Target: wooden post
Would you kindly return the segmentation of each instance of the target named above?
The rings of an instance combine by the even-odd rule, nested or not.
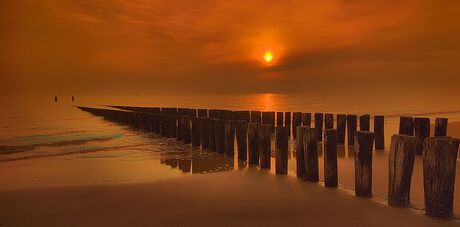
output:
[[[303,134],[307,127],[305,126],[298,126],[295,130],[297,135],[296,142],[296,172],[297,178],[304,180],[305,180],[306,176],[305,160],[303,138],[304,138]]]
[[[209,118],[205,117],[201,117],[200,120],[200,135],[201,147],[202,149],[206,149],[209,148]]]
[[[219,153],[225,153],[225,120],[219,119],[215,121],[215,140],[216,152]]]
[[[246,122],[250,122],[250,112],[248,111],[235,111],[235,119],[238,120],[245,120]]]
[[[241,120],[234,122],[235,127],[237,144],[238,154],[238,160],[245,161],[247,160],[247,151],[248,143],[247,145],[248,131],[248,124],[246,120]]]
[[[323,128],[328,129],[333,129],[334,127],[334,119],[333,114],[327,113],[325,115],[325,127]]]
[[[428,118],[414,118],[414,128],[416,140],[416,147],[415,154],[420,155],[422,155],[423,147],[423,143],[426,138],[430,136],[430,119]]]
[[[365,131],[356,131],[355,134],[355,181],[355,196],[366,197],[371,196],[372,186],[372,155],[374,139],[374,133]]]
[[[354,135],[357,130],[357,116],[355,115],[347,115],[347,130],[348,146],[353,146],[354,144]]]
[[[249,165],[259,165],[259,123],[253,122],[252,122],[248,124],[248,149],[249,161]]]
[[[359,117],[359,121],[360,131],[370,131],[370,115],[368,114],[364,114]]]
[[[375,142],[375,149],[378,150],[383,150],[385,149],[384,132],[384,116],[374,116],[374,124]]]
[[[216,122],[218,119],[213,118],[209,118],[209,126],[208,130],[209,134],[209,147],[210,151],[216,151],[215,133]]]
[[[200,147],[199,146],[201,145],[200,136],[200,119],[195,117],[194,116],[191,120],[192,124],[192,146]]]
[[[180,115],[179,114],[177,118],[176,131],[176,141],[182,141],[182,124],[183,124],[182,120],[182,116]]]
[[[255,122],[260,124],[262,123],[261,118],[261,112],[259,111],[251,111],[251,122]]]
[[[345,140],[346,126],[346,115],[342,114],[337,114],[337,143],[341,145],[345,144]]]
[[[305,179],[308,181],[317,182],[319,181],[318,158],[318,150],[317,143],[318,145],[317,136],[317,130],[314,128],[305,127],[304,129],[303,136],[303,146],[305,166],[306,171],[305,175]]]
[[[278,126],[277,126],[276,130],[276,134],[275,155],[275,170],[276,174],[285,175],[287,174],[288,166],[288,135],[287,131],[288,127]]]
[[[310,127],[311,125],[311,113],[303,113],[301,114],[302,116],[302,125],[305,126]]]
[[[407,135],[412,136],[414,135],[414,121],[412,117],[400,117],[399,134],[403,135]]]
[[[270,129],[271,133],[274,133],[275,131],[275,113],[274,111],[271,111],[267,112],[262,112],[262,124],[265,124],[270,125],[271,128]]]
[[[198,117],[208,117],[208,110],[206,109],[198,109]]]
[[[226,121],[225,124],[225,152],[227,156],[234,156],[234,152],[235,134],[235,129],[234,129],[232,121]]]
[[[191,133],[190,120],[190,116],[182,116],[181,121],[182,119],[182,142],[185,144],[190,144],[191,142]]]
[[[337,187],[338,185],[338,179],[337,156],[337,131],[334,129],[326,129],[325,132],[325,143],[324,166],[324,176],[325,186],[328,187]]]
[[[316,113],[314,114],[315,120],[316,137],[317,141],[321,142],[322,140],[323,134],[323,115],[325,114],[321,113]]]
[[[447,218],[452,216],[453,212],[453,203],[455,184],[456,163],[459,144],[459,140],[451,137],[429,137],[424,141],[423,156],[424,197],[425,199],[425,214],[429,216]]]
[[[389,158],[389,172],[388,195],[388,204],[391,206],[405,206],[409,204],[410,198],[410,192],[411,180],[415,158],[416,138],[412,136],[402,135],[392,135],[391,142]]]
[[[297,130],[296,130],[298,126],[300,126],[302,123],[302,113],[300,112],[294,112],[293,115],[292,127],[293,131],[293,138],[296,139],[297,137]]]
[[[434,136],[447,136],[448,119],[446,118],[436,118],[435,125],[435,129]]]
[[[260,125],[259,128],[259,152],[260,164],[260,168],[265,169],[270,169],[271,163],[271,125]]]
[[[281,126],[282,128],[284,125],[284,113],[282,112],[277,112],[276,115],[276,126],[279,127]]]
[[[291,133],[291,123],[292,125],[291,118],[291,112],[285,112],[285,119],[284,126],[288,128],[287,131],[288,135],[288,139],[290,137]],[[292,129],[295,130],[297,129]]]

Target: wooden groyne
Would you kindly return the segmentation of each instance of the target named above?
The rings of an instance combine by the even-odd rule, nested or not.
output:
[[[375,149],[378,153],[385,149],[384,133],[385,120],[384,116],[373,116],[373,131],[371,131],[371,117],[368,113],[363,115],[322,113],[241,111],[163,107],[145,107],[109,106],[113,109],[102,108],[78,107],[79,109],[129,127],[166,138],[172,138],[176,141],[198,149],[214,152],[218,155],[231,157],[236,156],[238,160],[251,166],[257,166],[262,169],[271,169],[271,157],[275,158],[275,174],[284,175],[288,174],[289,142],[291,138],[295,141],[296,174],[299,179],[312,182],[319,182],[318,154],[324,149],[324,182],[326,187],[338,187],[337,157],[345,144],[352,147],[355,163],[355,195],[365,197],[372,196],[372,157]],[[389,165],[388,204],[392,206],[407,206],[410,202],[410,187],[415,155],[422,155],[425,199],[425,215],[447,218],[452,216],[457,155],[459,144],[459,139],[447,137],[447,118],[437,118],[435,122],[434,137],[430,137],[430,119],[404,116],[400,118],[399,132],[392,137],[389,152]],[[276,141],[272,148],[272,140]],[[312,115],[314,120],[312,128]]]

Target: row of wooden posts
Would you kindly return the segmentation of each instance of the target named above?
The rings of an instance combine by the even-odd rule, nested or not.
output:
[[[187,144],[230,156],[234,156],[235,134],[238,160],[246,161],[251,165],[258,165],[263,169],[271,169],[271,135],[275,132],[275,174],[288,174],[288,145],[291,132],[296,144],[296,174],[299,179],[315,182],[319,182],[318,157],[318,143],[324,138],[324,182],[326,187],[338,187],[337,146],[345,144],[345,132],[348,138],[347,144],[355,148],[355,196],[371,197],[372,187],[372,154],[375,141],[375,150],[385,150],[384,131],[384,116],[374,116],[374,132],[370,132],[370,114],[359,115],[336,114],[336,128],[334,128],[334,114],[314,113],[314,127],[311,127],[311,113],[292,112],[292,122],[290,112],[235,111],[179,108],[165,108],[110,106],[122,110],[78,107],[83,110],[116,122],[129,125],[141,130],[149,131],[167,138],[173,138]],[[447,137],[447,118],[436,118],[434,137],[430,137],[430,118],[400,117],[399,135],[392,135],[389,162],[388,204],[392,206],[405,206],[409,204],[411,178],[416,154],[423,155],[423,164],[425,199],[425,214],[438,217],[451,217],[453,212],[453,202],[456,162],[459,143],[458,139]],[[357,130],[358,118],[360,128]]]

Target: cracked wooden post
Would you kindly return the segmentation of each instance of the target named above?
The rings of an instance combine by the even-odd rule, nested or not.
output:
[[[251,122],[255,122],[261,124],[262,120],[261,122],[261,112],[259,111],[252,111],[250,112],[251,116]]]
[[[364,114],[359,117],[359,121],[360,131],[370,131],[370,115],[368,114]]]
[[[297,130],[296,130],[298,126],[300,126],[302,123],[302,113],[300,112],[294,112],[293,115],[292,127],[293,131],[293,138],[296,139],[297,137]]]
[[[280,126],[279,125],[276,129],[275,151],[275,173],[278,174],[282,175],[286,175],[288,170],[288,132],[287,134],[288,127]]]
[[[389,158],[389,171],[388,194],[388,204],[391,206],[405,206],[409,205],[410,197],[410,192],[411,180],[415,158],[416,138],[412,136],[402,135],[393,135],[391,138],[391,142]]]
[[[374,133],[365,131],[356,131],[355,134],[355,195],[362,197],[367,197],[371,196],[372,190],[372,155],[374,139]]]
[[[412,117],[400,117],[399,132],[399,134],[403,135],[407,135],[412,136],[414,135],[414,121]]]
[[[259,123],[253,122],[252,122],[248,124],[248,147],[249,165],[259,165]]]
[[[317,130],[314,128],[305,127],[304,129],[303,136],[303,146],[305,166],[305,179],[308,181],[317,182],[319,181],[318,158],[318,149]]]
[[[414,128],[416,140],[416,147],[415,154],[420,155],[422,155],[423,148],[423,144],[425,139],[430,136],[430,119],[428,118],[414,118]]]
[[[275,131],[275,112],[273,111],[270,111],[266,112],[262,112],[262,124],[270,125],[270,129],[271,133],[274,133]]]
[[[423,156],[423,172],[424,182],[425,214],[429,216],[447,218],[451,217],[453,213],[453,204],[455,185],[456,162],[459,145],[459,140],[451,137],[429,137],[424,141]]]
[[[182,129],[182,142],[185,144],[190,144],[191,142],[191,131],[190,120],[190,116],[182,116],[181,119],[182,125],[181,123]]]
[[[347,115],[347,130],[348,146],[353,146],[354,144],[354,135],[357,130],[357,115]]]
[[[201,143],[200,137],[201,139],[200,130],[200,119],[195,117],[194,116],[191,120],[192,124],[192,146],[197,147],[198,147],[202,144]]]
[[[325,114],[321,113],[316,113],[314,114],[315,122],[316,136],[316,140],[320,142],[322,141],[323,133],[323,115]]]
[[[325,116],[325,122],[324,129],[333,129],[334,127],[334,119],[333,114],[329,113],[326,113]]]
[[[375,149],[378,150],[383,150],[385,149],[384,130],[384,116],[374,116],[374,124],[375,142]]]
[[[264,125],[264,124],[259,126],[259,150],[260,168],[265,169],[270,169],[271,163],[271,125]]]
[[[296,172],[297,178],[304,180],[305,180],[306,175],[305,160],[304,153],[303,134],[307,127],[305,126],[297,126],[296,131],[297,136],[296,141],[296,148],[295,146],[296,152]]]
[[[248,142],[248,124],[246,120],[240,120],[234,122],[235,129],[236,133],[237,146],[238,152],[238,160],[245,161],[247,160]]]
[[[201,148],[204,149],[208,149],[209,147],[209,118],[205,117],[201,117],[200,120],[200,134]]]
[[[310,127],[311,125],[311,113],[303,113],[301,114],[302,116],[302,125],[305,126]]]
[[[208,129],[209,141],[209,150],[212,151],[216,151],[215,134],[216,121],[219,120],[214,118],[209,118],[209,125]]]
[[[234,152],[235,134],[235,129],[233,125],[232,121],[226,121],[224,126],[225,128],[225,152],[227,156],[234,156]]]
[[[346,115],[342,114],[337,114],[337,144],[342,145],[346,144],[345,143],[346,125]]]
[[[216,152],[221,154],[225,153],[225,120],[219,119],[215,121],[215,140]]]
[[[446,118],[436,118],[435,125],[435,129],[434,136],[447,136],[448,119]]]
[[[287,131],[288,135],[288,139],[290,137],[291,133],[291,112],[285,112],[285,121],[284,126],[288,128]],[[293,130],[295,130],[294,128]]]
[[[337,187],[338,185],[338,179],[337,156],[337,130],[333,129],[326,129],[325,132],[325,143],[324,166],[324,177],[325,187]]]

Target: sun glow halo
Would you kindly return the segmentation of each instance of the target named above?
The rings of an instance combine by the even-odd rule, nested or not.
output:
[[[263,58],[266,63],[270,63],[273,59],[273,55],[272,52],[268,51],[267,50],[264,54]]]

